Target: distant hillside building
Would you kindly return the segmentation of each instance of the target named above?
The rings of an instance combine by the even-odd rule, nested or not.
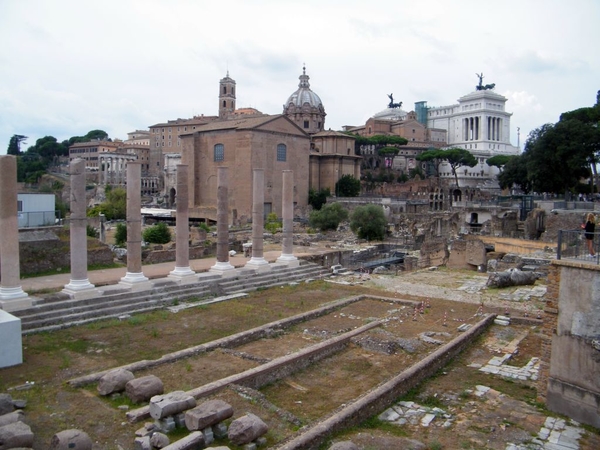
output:
[[[105,153],[114,153],[120,148],[120,142],[115,142],[100,140],[94,140],[94,141],[75,143],[69,147],[69,162],[76,158],[80,158],[86,161],[85,166],[87,171],[96,171],[100,170],[99,155]]]

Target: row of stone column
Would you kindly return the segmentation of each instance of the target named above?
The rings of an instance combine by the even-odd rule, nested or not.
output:
[[[17,206],[16,160],[14,156],[0,156],[0,227],[3,231],[0,235],[0,307],[7,311],[28,308],[33,304],[20,285]],[[70,167],[71,193],[70,245],[71,265],[71,279],[62,291],[73,296],[94,295],[95,286],[89,282],[87,271],[87,250],[85,182],[85,160],[77,158],[72,161]],[[130,161],[127,165],[127,271],[119,283],[129,287],[140,286],[149,280],[142,272],[141,255],[141,164]],[[177,190],[176,257],[175,268],[168,276],[182,281],[195,275],[189,264],[188,165],[177,165]],[[233,274],[234,269],[229,260],[228,168],[221,166],[218,171],[217,206],[217,262],[209,271],[224,275]],[[264,210],[264,170],[256,168],[253,172],[253,200],[252,257],[245,266],[261,271],[268,270],[270,266],[263,256]],[[282,253],[276,262],[288,265],[297,265],[298,261],[293,252],[293,172],[287,169],[283,174],[282,212],[283,226],[283,238]]]
[[[475,141],[480,140],[480,135],[483,134],[485,136],[487,132],[487,140],[500,141],[502,136],[501,132],[502,126],[502,119],[497,117],[487,117],[487,121],[484,121],[484,130],[481,134],[481,130],[482,122],[479,116],[471,117],[463,119],[463,132],[465,141]]]
[[[105,155],[101,154],[98,157],[98,162],[100,173],[101,173],[100,178],[103,185],[111,184],[125,185],[127,171],[126,168],[130,162],[135,160],[135,155],[115,155],[109,153]]]

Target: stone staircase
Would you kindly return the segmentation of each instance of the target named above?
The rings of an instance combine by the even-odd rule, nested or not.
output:
[[[65,328],[84,324],[103,319],[113,319],[163,308],[190,299],[205,299],[209,301],[215,297],[250,291],[314,279],[322,278],[331,274],[324,268],[316,264],[300,260],[300,266],[291,268],[282,265],[270,264],[270,271],[260,272],[250,269],[237,269],[234,276],[223,277],[206,272],[198,274],[198,282],[181,284],[168,278],[164,278],[151,281],[149,289],[139,290],[120,289],[118,285],[98,289],[99,296],[85,299],[73,299],[62,292],[39,299],[33,307],[10,313],[21,319],[22,334],[28,334]]]

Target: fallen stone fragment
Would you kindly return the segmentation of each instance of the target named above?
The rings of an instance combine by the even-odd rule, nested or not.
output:
[[[353,442],[349,441],[341,441],[343,442],[338,442],[333,444],[329,449],[330,450],[359,450],[358,447]]]
[[[29,426],[21,421],[17,421],[0,427],[0,450],[9,449],[13,449],[21,447],[32,447],[33,443],[34,435]]]
[[[157,376],[152,375],[142,377],[133,379],[127,382],[125,390],[126,395],[132,402],[137,403],[148,401],[155,395],[160,395],[164,393],[164,387],[162,382]]]
[[[168,436],[164,434],[159,432],[156,432],[151,435],[150,439],[150,443],[152,447],[158,449],[162,449],[166,447],[170,444],[170,441]]]
[[[187,436],[163,448],[163,450],[194,450],[204,447],[204,437],[201,431],[194,431]]]
[[[185,412],[185,424],[188,430],[192,431],[197,430],[202,430],[207,427],[215,425],[233,416],[234,411],[231,405],[221,400],[209,400]]]
[[[137,450],[152,450],[152,447],[150,443],[150,437],[151,436],[147,435],[146,436],[136,437],[134,441],[134,449]]]
[[[178,414],[189,409],[196,407],[196,399],[183,391],[174,391],[163,395],[156,395],[151,398],[149,406],[150,416],[155,419],[160,419]]]
[[[77,429],[67,429],[69,430],[64,430],[57,433],[52,437],[50,445],[50,450],[91,450],[93,444],[91,439],[87,433]]]
[[[15,407],[12,398],[10,394],[0,394],[0,415],[3,415],[14,411]]]
[[[100,395],[105,396],[117,392],[124,392],[127,383],[135,378],[132,372],[123,368],[119,368],[110,371],[100,378],[97,389]]]
[[[10,413],[6,414],[0,416],[0,427],[12,423],[19,421],[23,422],[24,420],[24,412],[21,410],[17,410]]]
[[[268,427],[260,418],[253,414],[247,412],[247,414],[235,420],[230,424],[228,436],[232,443],[236,445],[243,445],[253,441],[267,433]]]

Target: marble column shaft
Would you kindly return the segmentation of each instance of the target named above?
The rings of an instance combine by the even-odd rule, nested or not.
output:
[[[17,187],[17,168],[16,157],[12,155],[0,155],[0,267],[0,300],[14,301],[16,299],[23,299],[29,296],[22,289],[20,282],[20,258],[19,251],[18,212],[17,204],[18,200]],[[8,311],[31,306],[31,299],[16,301],[11,307],[8,303],[0,302],[0,308]]]
[[[85,187],[86,186],[85,173],[85,160],[77,158],[70,162],[70,178],[71,190],[70,207],[71,211],[70,220],[70,250],[71,278],[70,283],[64,287],[72,290],[89,289],[95,287],[88,281],[87,260],[87,225]]]
[[[127,282],[133,282],[148,281],[142,272],[141,251],[141,164],[137,162],[130,162],[127,166],[127,220],[127,275],[121,280]]]
[[[252,216],[252,257],[245,267],[261,270],[266,270],[269,268],[268,263],[264,258],[264,169],[253,169],[253,193]]]
[[[173,276],[185,276],[194,275],[194,272],[190,269],[189,262],[189,216],[188,193],[188,165],[177,165],[176,169],[177,173],[176,178],[177,194],[176,219],[176,265],[175,270],[170,273]]]
[[[297,258],[293,256],[293,194],[294,186],[293,171],[289,170],[283,170],[283,177],[282,200],[282,219],[283,225],[282,254],[277,260],[279,262],[288,262],[297,261]]]
[[[228,212],[228,169],[225,167],[218,167],[218,177],[217,181],[218,185],[217,190],[217,262],[225,263],[229,262],[229,235]]]

